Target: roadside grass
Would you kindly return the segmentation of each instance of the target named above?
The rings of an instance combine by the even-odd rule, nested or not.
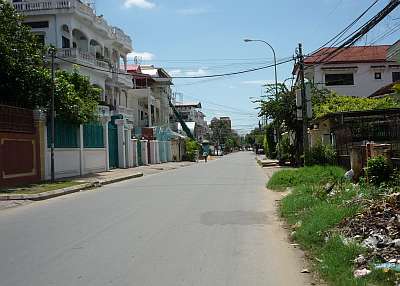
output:
[[[1,188],[0,190],[0,194],[37,194],[46,192],[60,189],[74,186],[82,184],[81,182],[71,181],[58,181],[54,183],[47,182],[39,184],[33,184],[24,186],[5,188]]]
[[[320,262],[312,263],[315,270],[331,285],[387,285],[393,285],[394,273],[385,273],[376,270],[365,278],[354,278],[353,274],[354,268],[354,259],[360,254],[364,253],[365,249],[356,244],[344,242],[335,229],[338,224],[344,219],[356,215],[363,207],[353,199],[360,195],[366,198],[375,197],[378,191],[364,185],[357,187],[348,182],[343,180],[344,170],[337,167],[316,166],[297,169],[282,170],[274,174],[267,186],[274,190],[283,190],[289,187],[293,190],[280,202],[280,213],[293,228],[292,238]],[[324,187],[327,182],[336,182],[334,193],[330,195],[325,191]]]
[[[325,166],[314,166],[312,167],[308,167],[297,169],[288,169],[278,172],[271,178],[267,184],[267,188],[273,190],[280,191],[284,190],[289,187],[295,187],[301,185],[306,185],[323,184],[329,181],[335,180],[343,177],[344,173],[343,169],[339,167]]]

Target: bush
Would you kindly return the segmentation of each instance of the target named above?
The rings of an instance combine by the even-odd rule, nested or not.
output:
[[[369,182],[373,183],[375,185],[380,185],[381,183],[388,182],[393,174],[393,170],[388,161],[385,157],[381,156],[377,156],[368,160],[367,167],[367,175]]]
[[[277,150],[279,154],[280,158],[279,159],[280,163],[282,164],[288,161],[290,161],[292,165],[295,161],[294,154],[296,154],[295,146],[293,146],[290,144],[290,140],[288,136],[283,136],[280,141],[277,145]]]
[[[322,144],[322,142],[318,142],[315,146],[310,149],[310,151],[306,152],[305,163],[306,166],[321,165],[336,165],[336,153],[332,146],[328,145]]]
[[[186,149],[186,153],[184,157],[183,155],[183,159],[186,161],[190,161],[194,162],[196,159],[196,154],[198,151],[200,147],[196,140],[188,139],[185,142]]]

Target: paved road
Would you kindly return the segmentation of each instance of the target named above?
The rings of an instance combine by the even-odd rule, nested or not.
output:
[[[265,175],[255,162],[252,153],[238,153],[206,164],[201,163],[185,168],[111,185],[98,190],[81,193],[7,210],[0,211],[0,286],[77,286],[128,285],[151,286],[203,285],[208,286],[309,285],[307,276],[299,273],[303,266],[298,253],[286,241],[286,235],[277,221],[273,206],[276,195],[264,190]]]

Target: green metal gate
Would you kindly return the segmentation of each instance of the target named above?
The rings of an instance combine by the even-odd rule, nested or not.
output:
[[[119,164],[118,159],[118,134],[117,127],[114,123],[110,122],[108,126],[108,130],[109,150],[109,160],[110,168],[113,169],[117,168]]]
[[[143,164],[142,158],[141,145],[142,145],[140,140],[138,140],[137,143],[137,154],[138,162],[139,166],[142,166]]]

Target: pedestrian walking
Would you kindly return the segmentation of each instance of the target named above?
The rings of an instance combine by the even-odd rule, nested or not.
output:
[[[203,154],[204,160],[205,158],[205,163],[207,163],[208,156],[208,152],[206,151],[204,151]]]

